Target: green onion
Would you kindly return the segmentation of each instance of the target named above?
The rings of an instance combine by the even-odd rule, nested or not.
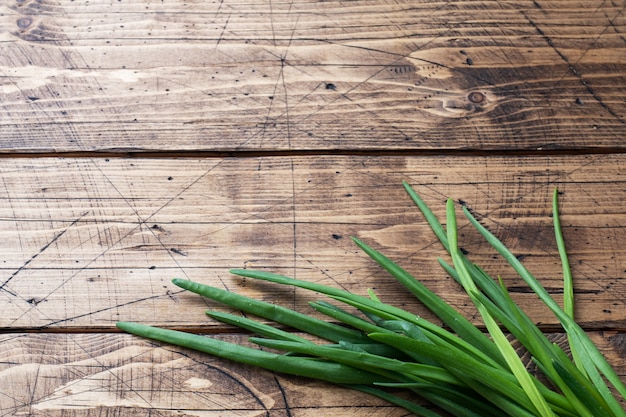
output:
[[[526,313],[514,302],[501,280],[493,278],[467,258],[458,247],[456,213],[453,201],[447,201],[445,228],[419,196],[407,183],[404,187],[451,258],[451,264],[439,259],[443,269],[459,283],[477,308],[487,332],[483,331],[397,264],[359,239],[353,238],[355,244],[405,287],[447,327],[441,326],[382,301],[369,289],[369,298],[331,287],[266,272],[237,269],[230,271],[236,275],[304,289],[323,295],[354,310],[350,312],[342,307],[323,300],[309,303],[313,309],[325,316],[326,320],[188,280],[174,279],[173,284],[227,306],[270,322],[266,323],[247,317],[216,311],[206,312],[212,318],[256,334],[250,341],[261,347],[272,348],[272,352],[222,341],[216,338],[125,322],[116,324],[120,329],[143,337],[200,351],[208,354],[281,373],[303,376],[335,383],[371,394],[423,417],[438,417],[443,412],[460,417],[493,417],[505,415],[516,417],[626,417],[620,402],[626,397],[626,388],[608,362],[581,327],[575,322],[573,279],[561,230],[557,190],[553,196],[553,219],[558,251],[563,265],[564,307],[560,306],[502,242],[475,219],[465,206],[462,211],[476,229],[511,266],[554,314],[567,334],[571,359],[561,347],[549,340]],[[529,372],[511,344],[509,334],[529,352],[543,378]],[[315,338],[299,336],[288,328],[307,333]],[[408,396],[393,394],[400,389],[408,391]]]

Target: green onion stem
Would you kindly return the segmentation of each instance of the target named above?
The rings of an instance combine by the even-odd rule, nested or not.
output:
[[[395,262],[357,238],[353,238],[355,244],[407,289],[442,322],[442,326],[384,302],[370,289],[366,297],[328,286],[262,271],[232,269],[235,275],[314,291],[353,309],[354,313],[325,301],[310,302],[310,306],[330,321],[319,319],[287,308],[188,280],[174,279],[174,285],[271,323],[264,323],[252,318],[213,310],[206,313],[211,318],[261,336],[248,339],[258,346],[275,350],[271,351],[234,344],[214,338],[127,322],[116,323],[121,330],[143,337],[200,351],[219,357],[281,373],[308,377],[346,386],[376,396],[422,417],[441,417],[439,412],[387,391],[391,389],[403,389],[457,417],[626,417],[620,401],[626,397],[626,387],[597,347],[575,320],[574,287],[559,215],[558,190],[554,191],[552,204],[555,235],[563,270],[564,299],[562,308],[510,250],[463,206],[463,212],[471,224],[520,276],[557,318],[566,332],[573,360],[558,346],[550,341],[535,323],[514,301],[500,279],[494,279],[472,261],[459,249],[456,210],[452,200],[447,200],[445,228],[415,191],[405,182],[404,187],[451,258],[451,265],[439,258],[440,265],[464,290],[476,307],[488,333],[483,331]],[[544,385],[535,373],[530,373],[507,337],[507,333],[518,340],[531,356],[537,367],[550,383]],[[312,338],[298,336],[293,329],[308,333]],[[616,399],[607,381],[621,397]]]

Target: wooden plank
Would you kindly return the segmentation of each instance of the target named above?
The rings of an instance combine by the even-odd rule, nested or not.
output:
[[[167,345],[154,344],[128,335],[102,334],[4,334],[0,338],[0,416],[81,416],[106,415],[143,416],[147,415],[212,417],[217,416],[294,416],[315,417],[321,414],[338,416],[371,415],[386,417],[407,416],[406,411],[386,404],[380,400],[336,386],[289,376],[278,375]],[[593,333],[592,338],[603,350],[621,377],[626,376],[626,365],[624,353],[626,339],[624,334]],[[241,342],[242,335],[229,335],[220,337],[233,342]],[[563,335],[551,335],[556,340],[562,339]]]
[[[108,415],[141,416],[145,415],[214,417],[227,415],[244,417],[263,416],[319,416],[320,412],[341,416],[349,416],[366,412],[386,417],[403,416],[406,412],[369,396],[334,386],[293,377],[276,376],[271,373],[169,346],[160,346],[126,335],[98,334],[11,334],[0,338],[0,373],[3,383],[0,389],[0,416],[77,416]],[[223,336],[228,341],[241,341],[242,336]]]
[[[24,0],[0,6],[0,152],[125,151],[202,150],[206,151],[261,150],[396,149],[431,150],[454,149],[623,149],[626,114],[626,46],[623,39],[626,24],[621,3],[571,0],[435,2],[321,1],[275,2],[146,2],[142,0],[40,1]]]
[[[373,287],[381,298],[430,318],[406,292],[354,247],[349,237],[355,235],[392,257],[471,318],[475,316],[466,299],[435,262],[444,253],[400,184],[403,179],[411,183],[442,219],[446,197],[464,201],[487,227],[503,239],[558,299],[562,286],[550,215],[550,199],[555,185],[560,188],[564,230],[576,278],[579,321],[587,328],[624,330],[626,280],[624,155],[549,157],[369,157],[347,156],[312,159],[303,157],[184,159],[92,159],[34,158],[4,159],[0,165],[0,299],[3,306],[0,329],[111,329],[116,320],[130,320],[210,332],[222,329],[204,315],[207,304],[194,294],[182,293],[169,282],[172,277],[189,278],[308,312],[307,302],[317,296],[289,289],[280,289],[230,276],[226,270],[235,267],[265,269],[362,293]],[[501,275],[513,294],[547,330],[556,322],[482,241],[461,219],[461,245],[469,251],[471,258],[495,275]]]

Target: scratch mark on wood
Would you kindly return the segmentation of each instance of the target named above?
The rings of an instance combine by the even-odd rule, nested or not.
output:
[[[12,280],[21,272],[40,255],[44,252],[53,244],[60,239],[63,235],[83,218],[88,212],[83,212],[78,218],[73,221],[64,229],[58,233],[48,242],[42,247],[19,267],[0,285],[0,289],[8,292],[5,288],[8,283]],[[17,294],[11,294],[14,296]],[[36,305],[38,303],[32,303]]]
[[[90,311],[86,313],[64,318],[50,322],[40,328],[41,330],[63,323],[71,322],[77,319],[91,316],[100,313],[107,311],[115,310],[124,307],[140,303],[146,301],[153,300],[161,298],[165,296],[171,298],[175,295],[185,291],[181,291],[173,292],[168,290],[165,295],[156,295],[135,299],[131,301],[103,308],[96,310]]]
[[[227,27],[229,23],[231,16],[230,14],[227,18],[222,30],[219,36],[214,49],[217,49],[221,42],[225,33]],[[222,4],[220,2],[220,8]]]
[[[284,403],[286,413],[287,417],[293,417],[292,411],[291,411],[287,397],[286,391],[285,390],[282,386],[279,379],[275,376],[274,375],[274,380],[278,388]]]
[[[54,288],[47,293],[41,300],[44,301],[63,287],[91,265],[104,256],[117,245],[141,227],[146,227],[154,236],[158,241],[162,248],[170,252],[163,243],[158,235],[157,231],[148,226],[147,223],[155,216],[197,183],[208,175],[224,161],[221,161],[207,170],[192,182],[182,187],[180,191],[148,216],[144,218],[140,215],[130,202],[113,183],[100,167],[99,168],[93,159],[91,161],[96,168],[110,184],[132,210],[139,220],[137,226],[133,228],[113,242],[106,248],[96,256],[91,259],[77,271],[62,281]],[[77,318],[93,315],[95,313],[120,307],[115,306],[79,315],[74,317],[50,322],[45,327],[64,322],[70,321]],[[12,323],[19,321],[24,316],[37,307],[38,304],[30,303],[30,308],[14,319]],[[176,263],[183,275],[187,276],[186,272],[177,261],[176,257],[172,256],[172,260]],[[19,269],[0,288],[0,290],[20,271],[24,269],[28,262]],[[58,236],[53,240],[58,240],[69,228],[69,227]],[[80,220],[80,218],[71,223],[70,227]],[[44,248],[48,247],[54,242],[50,242]],[[152,298],[157,298],[162,296],[149,297]],[[39,251],[38,255],[43,251]]]
[[[622,124],[626,124],[626,121],[609,106],[597,93],[589,83],[578,70],[575,65],[569,59],[555,44],[551,37],[544,32],[539,25],[524,13],[522,13],[529,23],[562,60],[567,64],[569,72],[573,74],[585,88],[587,91],[599,105],[603,108],[612,116]],[[583,56],[592,48],[590,47],[580,56]],[[603,32],[608,28],[608,25]]]

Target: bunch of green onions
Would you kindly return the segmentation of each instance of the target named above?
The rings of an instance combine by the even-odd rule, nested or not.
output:
[[[248,318],[217,311],[206,312],[210,317],[258,334],[249,341],[271,350],[256,349],[203,336],[127,322],[117,323],[118,328],[134,334],[278,372],[325,380],[372,394],[424,417],[440,416],[442,411],[461,417],[492,417],[505,415],[524,417],[578,416],[585,417],[626,416],[618,398],[626,398],[626,388],[608,362],[581,327],[574,321],[574,302],[572,280],[559,221],[557,191],[553,199],[553,219],[559,253],[563,264],[564,288],[564,307],[560,307],[537,280],[506,247],[463,207],[463,212],[470,222],[513,268],[559,320],[568,338],[570,356],[558,345],[550,341],[511,297],[500,280],[494,280],[464,255],[457,245],[457,229],[454,203],[448,199],[445,228],[411,187],[405,183],[405,188],[452,259],[451,265],[440,259],[440,264],[465,290],[480,314],[488,334],[482,331],[398,265],[356,238],[354,242],[414,295],[444,323],[440,326],[381,301],[372,291],[365,297],[334,288],[265,272],[239,269],[230,272],[237,275],[305,289],[326,295],[337,303],[322,301],[310,303],[311,307],[332,320],[322,320],[279,306],[186,280],[174,279],[174,284],[212,300],[253,315],[315,336],[319,342]],[[529,352],[543,378],[529,372],[507,337],[507,332]],[[418,403],[392,393],[398,389],[407,389],[423,400]],[[350,306],[350,312],[335,303]],[[437,407],[423,406],[425,400]]]

